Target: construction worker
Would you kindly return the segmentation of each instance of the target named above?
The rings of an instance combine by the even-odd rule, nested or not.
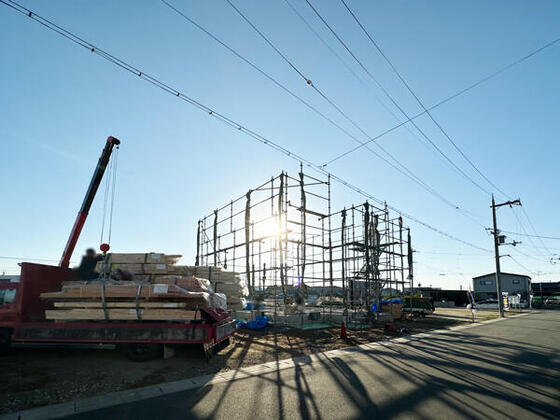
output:
[[[76,274],[80,280],[94,280],[98,278],[99,274],[94,270],[98,262],[104,259],[104,255],[97,255],[93,248],[86,249],[86,254],[82,258],[80,265],[76,270]]]

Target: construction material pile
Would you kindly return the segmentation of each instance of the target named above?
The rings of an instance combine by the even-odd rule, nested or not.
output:
[[[41,294],[41,298],[54,301],[54,309],[45,310],[45,319],[70,321],[91,320],[181,321],[186,322],[203,318],[199,310],[210,308],[227,309],[227,299],[231,296],[233,307],[239,307],[244,293],[237,275],[214,268],[182,266],[175,264],[182,256],[157,253],[114,253],[105,255],[105,259],[97,264],[96,271],[100,273],[99,280],[64,282],[61,290]],[[216,293],[210,279],[204,279],[206,275],[214,281],[216,286],[224,289],[224,293]]]
[[[249,295],[247,286],[237,273],[225,270],[220,267],[198,266],[185,267],[185,274],[201,278],[208,279],[215,291],[226,295],[228,309],[233,310],[240,310],[246,308],[246,301],[245,296]]]
[[[225,270],[220,267],[198,266],[184,266],[176,264],[182,255],[169,255],[158,253],[126,253],[107,254],[105,260],[97,264],[96,271],[112,278],[119,279],[129,279],[145,281],[152,283],[166,283],[179,284],[175,281],[189,281],[185,279],[196,277],[203,286],[203,291],[210,293],[223,293],[227,298],[227,309],[244,309],[246,305],[245,296],[249,294],[247,287],[237,273]],[[184,287],[189,290],[194,290],[186,286]]]
[[[45,319],[70,321],[87,320],[102,320],[109,321],[113,320],[162,321],[190,321],[203,318],[199,310],[225,304],[225,298],[201,291],[190,291],[176,284],[152,284],[144,282],[128,281],[92,281],[88,282],[74,281],[64,282],[61,291],[42,293],[40,298],[52,300],[56,309],[45,311]],[[190,279],[190,283],[196,283],[196,279]],[[201,288],[202,284],[196,287]]]

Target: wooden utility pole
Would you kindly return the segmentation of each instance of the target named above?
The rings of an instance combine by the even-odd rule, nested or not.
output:
[[[500,260],[499,249],[500,243],[504,243],[503,239],[504,237],[499,235],[499,231],[497,227],[496,212],[496,208],[501,206],[508,205],[511,207],[514,205],[522,205],[519,199],[498,204],[495,204],[494,196],[492,193],[492,202],[491,206],[492,210],[493,230],[495,257],[496,271],[495,275],[496,281],[497,298],[498,302],[499,315],[502,319],[504,316],[504,309],[503,304],[501,283],[500,264]]]

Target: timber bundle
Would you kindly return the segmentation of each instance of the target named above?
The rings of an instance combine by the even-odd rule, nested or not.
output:
[[[99,262],[96,269],[100,274],[100,279],[91,281],[68,281],[63,283],[61,291],[42,293],[41,298],[53,301],[54,309],[46,309],[45,314],[46,319],[64,321],[98,320],[103,321],[119,320],[170,321],[188,322],[203,318],[199,310],[208,308],[235,309],[245,307],[244,299],[245,289],[238,275],[215,267],[185,266],[175,265],[181,256],[156,253],[134,254],[114,254],[107,254],[103,261]]]
[[[227,309],[244,309],[246,304],[245,297],[248,293],[247,286],[237,273],[225,270],[220,267],[200,266],[188,266],[176,264],[182,255],[168,255],[160,253],[151,253],[123,254],[113,253],[106,256],[104,260],[98,263],[97,268],[98,272],[117,279],[123,278],[123,274],[132,276],[132,280],[139,280],[154,283],[160,283],[162,279],[166,279],[173,275],[177,278],[194,277],[206,280],[211,291],[225,294],[227,298]]]

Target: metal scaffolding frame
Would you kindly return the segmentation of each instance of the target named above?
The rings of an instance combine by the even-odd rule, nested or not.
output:
[[[322,180],[304,173],[302,166],[296,178],[283,172],[202,218],[198,223],[196,266],[217,266],[238,273],[248,286],[250,300],[261,298],[270,307],[274,306],[274,313],[302,303],[302,298],[306,298],[309,306],[320,306],[323,314],[339,310],[350,311],[364,311],[380,301],[382,295],[400,295],[411,288],[412,272],[410,253],[410,230],[404,227],[402,217],[391,218],[386,205],[381,209],[367,202],[335,212],[331,210],[331,179]]]

